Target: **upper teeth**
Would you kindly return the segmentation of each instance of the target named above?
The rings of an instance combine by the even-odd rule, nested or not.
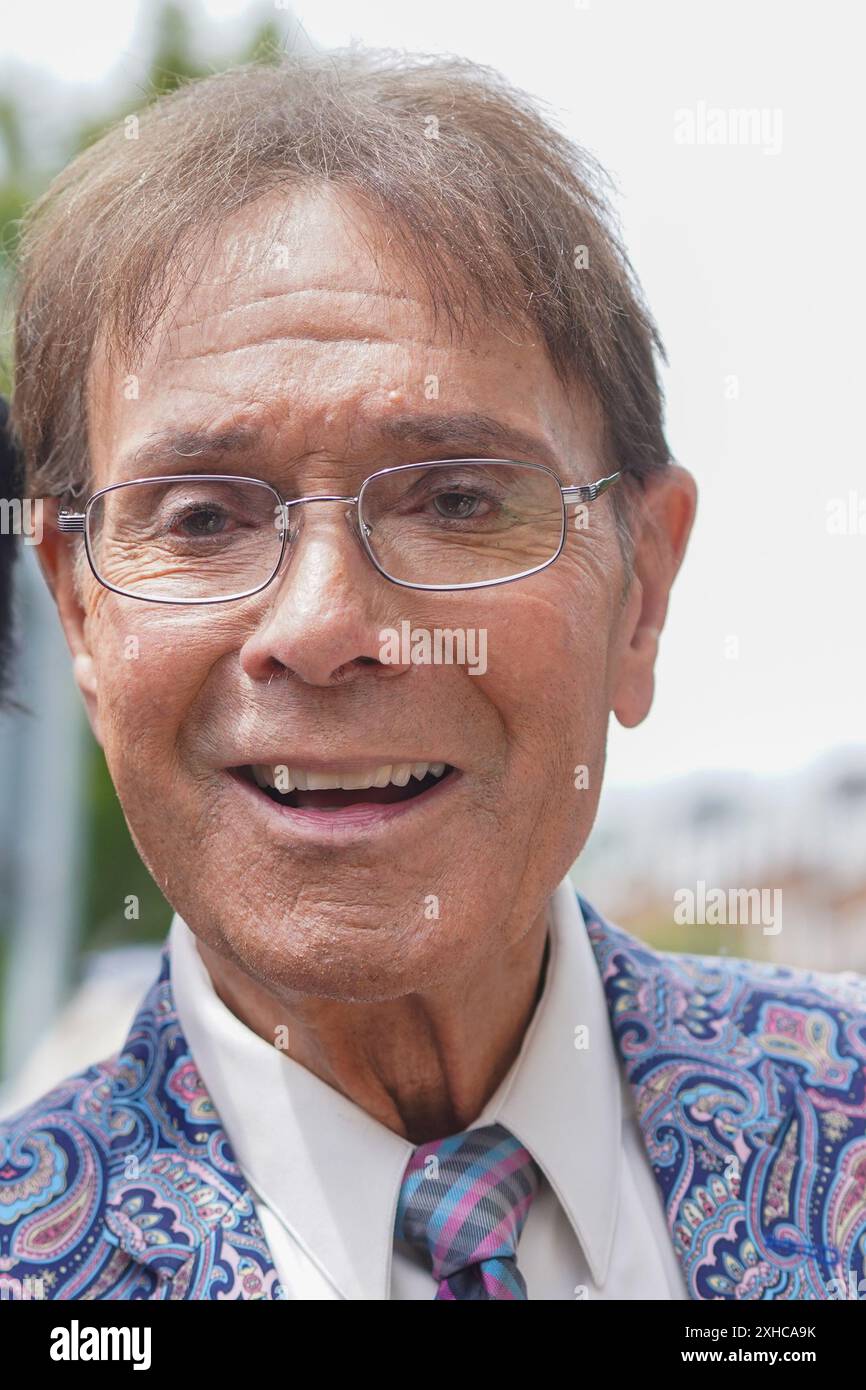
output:
[[[272,787],[282,792],[336,789],[356,790],[374,787],[382,788],[390,784],[405,787],[411,776],[421,780],[429,773],[437,777],[443,776],[447,764],[443,762],[402,762],[356,771],[326,772],[283,765],[252,765],[253,776],[260,787]]]

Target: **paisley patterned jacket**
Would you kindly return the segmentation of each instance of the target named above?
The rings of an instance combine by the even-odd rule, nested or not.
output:
[[[667,1214],[669,1232],[692,1299],[789,1300],[866,1298],[866,979],[850,975],[823,975],[742,960],[657,953],[608,922],[580,899],[606,992],[612,1031],[635,1098],[644,1140]],[[166,947],[159,976],[143,1002],[121,1053],[63,1082],[29,1108],[0,1124],[0,1294],[58,1299],[280,1299],[285,1297],[242,1173],[178,1024]]]

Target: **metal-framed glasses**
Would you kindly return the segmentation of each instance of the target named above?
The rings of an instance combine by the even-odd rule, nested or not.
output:
[[[565,486],[547,465],[499,459],[469,458],[422,462],[381,469],[366,478],[356,495],[316,495],[284,499],[270,483],[245,476],[195,473],[144,478],[113,484],[90,495],[82,511],[60,508],[57,526],[62,533],[83,533],[88,561],[98,582],[117,594],[154,603],[207,604],[243,599],[264,590],[275,578],[299,533],[302,506],[314,503],[344,504],[347,523],[376,570],[388,581],[411,589],[448,591],[479,588],[510,582],[540,572],[559,558],[567,535],[569,505],[590,503],[619,480],[620,471],[583,486]]]

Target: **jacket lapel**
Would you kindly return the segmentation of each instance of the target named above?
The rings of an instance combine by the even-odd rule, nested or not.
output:
[[[832,1218],[852,1189],[841,1153],[834,1162],[827,1139],[841,1127],[849,1140],[855,1132],[863,1225],[862,1184],[866,1168],[866,1107],[862,1093],[863,1061],[833,1051],[849,1016],[835,1011],[801,972],[726,958],[662,955],[610,924],[579,897],[605,989],[613,1033],[634,1097],[643,1140],[661,1193],[673,1242],[691,1299],[846,1299],[855,1252],[856,1220],[844,1239]],[[816,1081],[832,1082],[850,1098],[858,1069],[862,1082],[854,1103],[837,1112],[823,1090],[802,1083],[794,1063],[811,1063]]]
[[[103,1275],[114,1296],[162,1299],[276,1299],[284,1297],[248,1188],[213,1105],[200,1078],[177,1017],[171,989],[168,945],[163,948],[160,974],[137,1013],[114,1077],[111,1114],[111,1166],[104,1217],[106,1239],[117,1251]]]

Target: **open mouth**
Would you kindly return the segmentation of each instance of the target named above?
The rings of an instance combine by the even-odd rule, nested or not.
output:
[[[387,805],[413,800],[438,787],[458,770],[446,762],[396,762],[352,770],[323,771],[284,764],[255,764],[231,769],[233,775],[258,788],[260,792],[279,805],[299,810],[335,811],[366,805]]]

